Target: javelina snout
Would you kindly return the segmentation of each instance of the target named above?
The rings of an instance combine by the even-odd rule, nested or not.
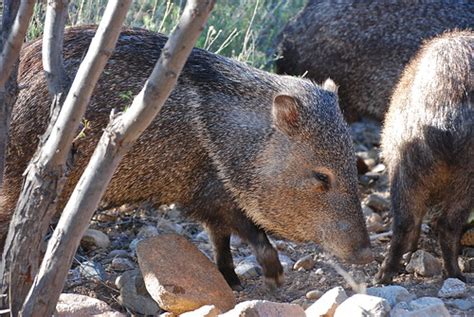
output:
[[[122,161],[103,198],[103,203],[112,206],[147,200],[157,204],[178,203],[185,215],[198,221],[206,227],[214,248],[216,264],[230,285],[237,288],[241,283],[235,272],[229,241],[232,234],[237,234],[252,247],[266,279],[280,284],[283,272],[277,253],[265,234],[273,232],[291,240],[304,241],[320,241],[336,253],[349,254],[351,249],[360,250],[368,246],[368,237],[357,197],[357,176],[351,138],[338,106],[335,84],[330,80],[321,87],[306,79],[274,75],[199,49],[193,49],[174,90],[158,115]],[[59,203],[61,207],[77,182],[107,122],[112,108],[123,109],[130,102],[122,96],[139,92],[159,56],[167,37],[144,30],[124,30],[118,40],[117,46],[98,83],[85,116],[90,125],[83,138],[77,140],[74,166]],[[20,83],[26,87],[20,91],[12,113],[11,131],[2,196],[5,202],[0,211],[0,229],[5,228],[19,194],[25,165],[34,153],[40,134],[46,129],[50,103],[41,63],[41,39],[24,47],[19,68]],[[94,34],[94,27],[69,28],[65,33],[64,52],[67,72],[72,78]],[[331,239],[322,239],[326,225],[346,221],[349,229],[330,232]]]

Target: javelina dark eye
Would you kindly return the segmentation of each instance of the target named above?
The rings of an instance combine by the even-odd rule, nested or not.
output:
[[[330,180],[328,175],[318,172],[313,171],[312,174],[312,175],[316,180],[322,184],[324,189],[327,190],[329,189],[330,184]]]

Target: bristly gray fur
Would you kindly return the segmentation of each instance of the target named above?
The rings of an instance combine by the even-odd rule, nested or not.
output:
[[[404,67],[420,48],[422,41],[450,29],[458,28],[462,29],[474,27],[474,1],[350,1],[310,0],[307,5],[295,18],[290,21],[281,33],[278,54],[282,57],[276,61],[277,72],[295,75],[301,75],[307,72],[306,76],[320,82],[329,76],[340,86],[339,94],[344,115],[352,120],[362,115],[367,115],[381,121],[389,105],[389,99]]]
[[[378,276],[380,281],[387,282],[397,273],[402,254],[416,249],[423,217],[430,208],[436,208],[438,212],[433,222],[438,235],[447,275],[463,279],[457,260],[461,232],[471,210],[474,206],[474,32],[466,30],[445,33],[425,43],[419,52],[406,68],[393,94],[390,107],[386,115],[382,138],[383,156],[388,168],[391,191],[393,218],[393,236],[388,255]]]

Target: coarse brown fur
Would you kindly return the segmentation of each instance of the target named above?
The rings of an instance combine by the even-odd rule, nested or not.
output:
[[[282,32],[278,52],[281,58],[276,61],[277,72],[283,74],[301,75],[307,72],[307,77],[319,82],[330,76],[338,85],[341,107],[346,118],[353,120],[365,115],[382,121],[389,104],[390,97],[404,67],[420,48],[423,39],[428,39],[449,29],[459,28],[463,29],[474,27],[474,1],[414,1],[410,0],[382,1],[354,1],[310,0],[305,8],[292,20],[287,25]]]
[[[110,206],[131,202],[149,200],[159,204],[177,202],[186,214],[203,223],[209,232],[215,248],[217,265],[232,287],[240,283],[234,272],[229,245],[230,233],[236,233],[253,246],[258,260],[262,265],[265,277],[278,282],[283,272],[276,252],[267,239],[266,231],[297,241],[318,241],[341,258],[361,263],[370,259],[369,242],[357,194],[357,178],[352,142],[338,106],[335,85],[329,80],[323,88],[307,80],[270,74],[250,67],[227,58],[198,49],[194,49],[179,78],[177,86],[155,120],[125,157],[112,180],[103,200]],[[65,192],[70,193],[93,150],[113,108],[122,110],[131,103],[128,97],[138,93],[151,71],[166,40],[164,36],[137,29],[123,32],[98,84],[85,117],[90,123],[90,127],[76,144],[75,166]],[[20,67],[20,85],[24,87],[14,108],[3,195],[6,204],[0,213],[4,232],[21,185],[21,175],[36,147],[38,137],[46,128],[50,102],[41,66],[41,41],[34,41],[23,50]],[[66,68],[72,78],[94,33],[93,27],[72,28],[65,33],[64,48]]]
[[[457,260],[461,232],[474,202],[474,31],[454,31],[441,35],[426,43],[406,68],[392,98],[390,107],[386,117],[382,136],[383,156],[388,168],[391,192],[393,219],[393,236],[388,254],[377,277],[378,281],[388,282],[398,271],[403,253],[416,251],[423,216],[431,209],[436,210],[435,226],[443,256],[445,269],[449,277],[463,278]]]

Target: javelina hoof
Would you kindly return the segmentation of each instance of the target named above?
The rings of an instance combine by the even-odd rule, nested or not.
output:
[[[268,288],[271,292],[272,291],[283,285],[284,281],[284,276],[282,272],[281,274],[274,278],[269,277],[265,277],[265,284]]]
[[[373,284],[388,284],[392,282],[393,277],[395,274],[396,273],[392,272],[386,270],[382,267],[376,275],[373,282],[375,283]]]

